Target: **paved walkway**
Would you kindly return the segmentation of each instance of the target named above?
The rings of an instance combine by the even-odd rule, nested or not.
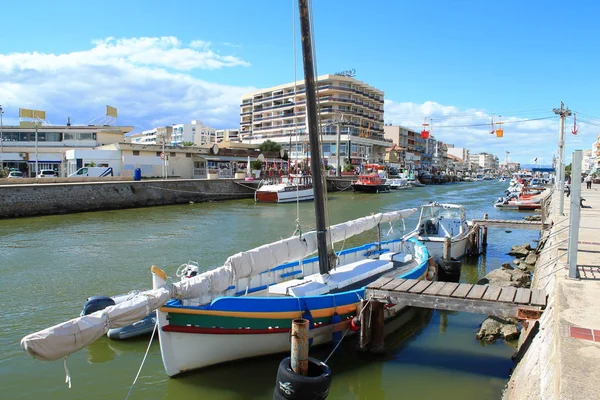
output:
[[[600,185],[593,185],[591,189],[586,189],[584,184],[582,191],[582,198],[586,199],[583,203],[585,207],[581,209],[577,263],[580,279],[576,280],[568,279],[568,266],[565,254],[560,260],[565,263],[563,270],[556,273],[557,285],[555,312],[557,319],[556,333],[558,372],[556,379],[558,399],[600,399],[600,232]],[[564,246],[559,246],[560,254],[567,252],[568,230],[558,236],[567,241]],[[570,203],[565,209],[565,218],[570,216]]]
[[[600,399],[600,310],[600,185],[594,185],[590,191],[583,184],[582,192],[585,208],[581,209],[577,262],[580,279],[568,279],[567,253],[569,233],[570,198],[565,198],[565,216],[558,215],[558,202],[555,195],[552,206],[554,213],[550,216],[554,223],[550,236],[536,266],[534,284],[536,288],[545,289],[549,294],[548,307],[540,320],[540,330],[523,359],[516,368],[508,384],[504,395],[505,399]]]

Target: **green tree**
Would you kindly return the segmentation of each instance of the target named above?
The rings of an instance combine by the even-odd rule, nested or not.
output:
[[[270,140],[267,140],[261,144],[260,149],[263,152],[274,152],[279,153],[281,149],[281,145],[275,142]]]
[[[185,147],[195,146],[194,142],[188,141],[184,141],[183,143],[182,141],[182,145]]]
[[[254,160],[250,162],[251,171],[252,170],[262,170],[264,164],[262,161],[258,160]]]

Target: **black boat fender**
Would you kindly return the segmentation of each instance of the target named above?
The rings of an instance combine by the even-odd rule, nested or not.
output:
[[[324,363],[316,359],[308,357],[308,372],[306,376],[296,374],[291,367],[291,357],[287,357],[279,364],[276,381],[276,387],[274,391],[274,399],[284,399],[293,400],[297,399],[308,400],[319,400],[324,399],[328,396],[332,378],[331,369]]]

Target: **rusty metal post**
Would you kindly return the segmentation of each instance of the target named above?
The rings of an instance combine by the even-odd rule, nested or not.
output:
[[[482,247],[484,250],[487,246],[487,235],[488,231],[487,230],[487,226],[484,225],[483,228],[482,243]],[[483,219],[486,220],[488,219],[488,213],[484,214]]]
[[[292,321],[291,344],[291,368],[296,374],[306,376],[308,371],[309,334],[309,321],[305,319],[295,319]]]
[[[384,304],[378,301],[371,301],[371,338],[370,351],[374,353],[384,353]]]
[[[449,264],[451,260],[451,239],[449,236],[445,236],[447,237],[444,237],[443,248],[443,259],[447,266]]]

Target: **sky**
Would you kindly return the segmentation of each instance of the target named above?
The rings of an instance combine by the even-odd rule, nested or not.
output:
[[[577,135],[572,135],[573,115],[565,121],[565,154],[568,161],[573,150],[590,148],[600,132],[600,106],[599,29],[600,2],[593,0],[556,1],[552,0],[390,0],[368,1],[313,0],[314,36],[318,75],[354,69],[356,78],[385,92],[384,122],[419,129],[426,118],[436,139],[477,152],[491,152],[504,161],[508,151],[511,162],[550,164],[558,146],[559,120],[552,110],[562,102],[577,115]],[[118,125],[134,125],[134,132],[197,119],[215,128],[238,128],[241,94],[303,78],[296,0],[142,1],[31,1],[26,3],[11,1],[2,3],[0,29],[0,104],[4,109],[4,125],[18,123],[18,108],[46,110],[48,122],[63,126],[69,116],[73,124],[87,124],[104,115],[106,104],[119,108]],[[492,136],[491,120],[504,122],[504,138]]]

